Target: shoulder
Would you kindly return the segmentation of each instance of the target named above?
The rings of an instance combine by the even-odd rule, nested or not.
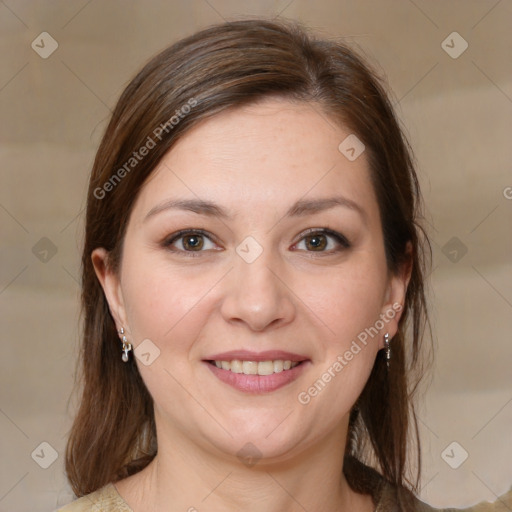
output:
[[[512,486],[509,491],[499,497],[493,502],[482,502],[467,508],[435,508],[421,501],[416,497],[411,494],[411,498],[414,512],[510,512],[512,509]],[[388,483],[384,481],[381,491],[380,500],[376,512],[391,512],[395,510],[394,506],[397,502],[396,493],[396,489]]]
[[[346,456],[344,462],[344,472],[350,486],[357,492],[370,494],[376,506],[375,512],[396,512],[399,501],[403,504],[403,508],[412,512],[512,512],[512,487],[504,494],[496,499],[493,503],[487,502],[482,502],[467,508],[445,508],[441,509],[435,508],[419,500],[410,490],[403,488],[398,489],[373,468],[364,464],[353,456]]]
[[[420,507],[417,511],[434,512],[509,512],[512,508],[512,487],[508,492],[501,496],[496,498],[495,502],[482,502],[467,508],[455,508],[437,509],[430,507],[426,504],[420,503]]]
[[[55,511],[56,512],[133,512],[119,494],[113,484],[110,483],[92,493],[86,495]]]

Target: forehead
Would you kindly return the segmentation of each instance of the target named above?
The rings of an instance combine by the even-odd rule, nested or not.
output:
[[[272,98],[253,104],[228,110],[201,121],[178,141],[165,156],[155,170],[140,194],[137,209],[147,212],[159,201],[177,197],[208,199],[222,204],[233,214],[264,208],[284,209],[300,198],[317,198],[341,194],[369,209],[376,207],[369,171],[364,153],[352,162],[340,151],[339,146],[351,133],[329,118],[317,103],[296,102]]]

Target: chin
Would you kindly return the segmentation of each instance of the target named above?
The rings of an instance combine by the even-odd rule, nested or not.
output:
[[[258,464],[262,465],[280,463],[293,459],[306,447],[306,441],[298,426],[295,432],[279,423],[281,419],[274,424],[278,427],[271,427],[274,423],[262,421],[256,424],[248,422],[244,425],[239,425],[231,431],[234,437],[224,436],[222,440],[209,440],[217,447],[215,448],[227,455],[230,460],[233,456],[239,461],[248,466]]]

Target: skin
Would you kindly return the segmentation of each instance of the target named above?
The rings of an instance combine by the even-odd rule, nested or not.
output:
[[[341,471],[349,412],[366,383],[386,332],[392,337],[397,332],[399,313],[306,405],[299,402],[297,394],[308,389],[349,348],[353,340],[396,303],[403,305],[409,272],[391,275],[387,269],[379,210],[364,153],[351,163],[337,148],[350,133],[322,115],[319,106],[272,98],[204,120],[177,142],[151,175],[134,205],[127,228],[120,271],[116,274],[108,266],[108,253],[100,247],[91,256],[119,330],[123,325],[134,348],[148,338],[161,352],[148,367],[135,359],[142,377],[154,400],[159,452],[153,462],[141,472],[116,483],[117,490],[135,512],[179,510],[239,511],[373,511],[371,498],[351,491]],[[298,379],[273,392],[252,395],[232,388],[217,379],[203,361],[207,356],[234,349],[260,351],[278,349],[306,355],[310,360]],[[154,207],[171,198],[212,200],[234,217],[230,220],[169,208],[144,219]],[[343,205],[298,217],[285,217],[285,213],[296,200],[331,197],[342,196],[358,204],[364,214]],[[250,235],[264,250],[253,263],[248,263],[235,252],[238,245]],[[195,250],[190,236],[165,245],[174,232],[191,228],[202,229],[213,236],[199,239],[204,244]],[[350,242],[348,249],[327,234],[312,242],[308,228],[329,228],[344,235]],[[244,465],[236,455],[248,442],[257,447],[261,458],[251,467]]]

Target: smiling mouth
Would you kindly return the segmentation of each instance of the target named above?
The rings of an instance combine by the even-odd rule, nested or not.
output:
[[[265,376],[277,373],[285,372],[303,363],[305,361],[277,360],[258,361],[242,360],[235,360],[230,361],[222,360],[223,361],[213,360],[206,361],[218,368],[239,374]]]

